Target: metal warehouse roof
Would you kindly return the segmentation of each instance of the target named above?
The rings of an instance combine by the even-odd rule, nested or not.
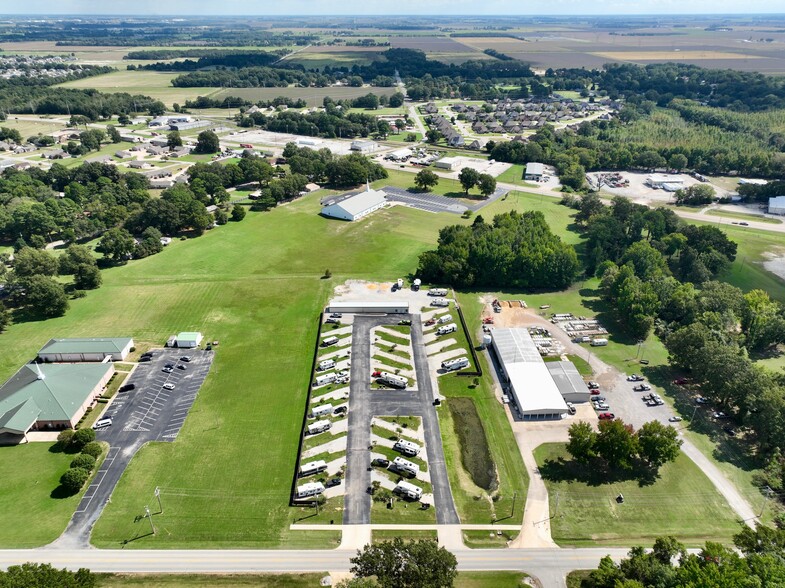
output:
[[[368,189],[358,193],[350,193],[338,198],[332,198],[322,204],[326,207],[337,205],[351,215],[356,215],[385,202],[386,200],[386,193],[379,190]]]
[[[546,362],[545,364],[562,395],[575,394],[575,393],[588,394],[588,389],[576,366],[571,361],[559,361],[557,362]]]
[[[131,338],[76,338],[52,339],[43,346],[38,354],[79,354],[102,353],[120,353],[131,342]]]
[[[544,167],[542,163],[532,162],[528,162],[526,166],[525,174],[542,175],[544,171]]]
[[[518,405],[523,414],[567,413],[567,406],[560,392],[528,331],[524,328],[495,328],[491,331],[494,347],[508,377]]]

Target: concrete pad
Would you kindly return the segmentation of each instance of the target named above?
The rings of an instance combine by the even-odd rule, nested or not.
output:
[[[372,334],[379,337],[383,339],[385,334],[398,338],[402,338],[411,341],[411,336],[383,326],[380,326],[373,329]]]
[[[397,433],[398,425],[378,418],[373,418],[372,424],[391,431]],[[422,425],[416,431],[410,428],[402,429],[405,435],[421,441],[424,447],[424,434],[422,430]]]
[[[303,452],[300,459],[306,459],[310,457],[318,455],[322,453],[335,453],[341,451],[345,451],[347,447],[347,435],[343,435],[337,438],[329,438],[325,437],[325,442],[317,446]],[[328,434],[326,432],[319,435],[322,435]]]
[[[343,400],[348,399],[350,389],[347,385],[347,387],[340,388],[322,395],[318,396],[313,396],[311,399],[311,404],[319,404],[331,400]]]
[[[371,525],[343,525],[342,540],[340,546],[336,549],[343,550],[356,551],[371,543]]]
[[[323,328],[321,332],[321,337],[323,338],[329,336],[339,336],[351,333],[352,331],[352,325],[341,326],[334,329],[331,325],[327,328]]]
[[[375,349],[372,348],[372,356],[375,355],[389,360],[407,364],[411,367],[411,360],[407,360],[399,356],[389,353],[377,348]]]
[[[337,347],[325,353],[320,353],[318,356],[318,360],[320,361],[328,359],[334,359],[337,363],[340,361],[350,361],[351,357],[351,347]]]
[[[329,476],[335,476],[346,464],[346,458],[347,457],[343,456],[331,461],[327,463],[327,472]],[[339,487],[343,490],[343,479]],[[331,488],[326,490],[331,490]]]

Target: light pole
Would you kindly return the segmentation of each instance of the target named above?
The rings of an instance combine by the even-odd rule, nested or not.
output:
[[[149,506],[145,506],[146,517],[147,517],[150,523],[153,536],[154,535],[156,535],[156,531],[153,523],[152,516],[150,511]]]
[[[160,489],[157,485],[154,492],[156,498],[157,498],[159,506],[159,513],[163,513],[162,505],[160,495]]]

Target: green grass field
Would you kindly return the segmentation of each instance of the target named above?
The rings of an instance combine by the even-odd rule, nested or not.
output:
[[[0,534],[0,548],[31,548],[46,544],[56,539],[63,530],[80,500],[81,494],[65,498],[55,498],[50,495],[59,485],[59,478],[67,470],[74,455],[50,451],[53,443],[38,442],[15,446],[0,446],[0,478],[2,485],[0,496],[0,510],[3,514],[4,525]]]
[[[570,460],[563,443],[540,445],[534,453],[549,492],[552,537],[561,546],[650,545],[657,536],[673,535],[688,546],[697,546],[708,540],[730,541],[733,534],[738,532],[739,525],[724,499],[695,464],[682,453],[675,462],[661,467],[659,479],[653,485],[641,486],[635,480],[596,485],[576,479],[574,469],[558,463],[560,458]],[[620,493],[624,495],[624,504],[618,504],[615,499]],[[556,462],[555,466],[547,465],[550,460]]]
[[[732,212],[721,210],[710,210],[705,214],[712,216],[722,217],[742,220],[745,221],[753,221],[771,224],[782,224],[782,220],[773,218],[765,217],[760,215],[743,213]]]

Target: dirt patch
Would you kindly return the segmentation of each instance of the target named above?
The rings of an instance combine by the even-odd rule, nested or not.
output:
[[[766,270],[785,280],[785,248],[780,248],[775,251],[765,252],[764,256],[767,260],[763,262],[763,265]]]

